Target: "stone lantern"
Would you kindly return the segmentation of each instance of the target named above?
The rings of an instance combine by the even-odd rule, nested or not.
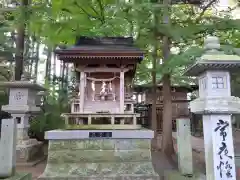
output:
[[[205,152],[206,172],[207,180],[224,180],[228,179],[235,180],[236,178],[234,155],[234,150],[232,132],[231,114],[240,114],[240,98],[231,96],[230,71],[239,70],[240,66],[240,57],[236,55],[228,55],[221,51],[220,50],[220,45],[218,37],[208,37],[205,41],[205,47],[206,52],[198,59],[196,63],[188,68],[185,75],[198,77],[199,85],[199,97],[190,103],[191,112],[198,114],[202,114],[203,123],[204,139]]]
[[[2,105],[2,110],[10,113],[13,118],[17,120],[17,157],[16,157],[18,165],[33,165],[40,161],[43,157],[43,147],[41,142],[39,142],[35,139],[30,139],[28,135],[29,124],[29,120],[32,116],[37,115],[41,111],[40,107],[37,107],[38,103],[38,91],[43,91],[46,89],[41,86],[35,83],[30,82],[23,77],[21,81],[1,82],[0,87],[4,87],[9,88],[9,105]]]

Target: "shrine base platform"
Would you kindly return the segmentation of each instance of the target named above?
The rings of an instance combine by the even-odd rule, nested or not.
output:
[[[149,130],[55,130],[46,132],[45,138],[49,140],[48,160],[46,168],[43,174],[37,179],[42,180],[51,180],[55,179],[68,180],[72,179],[87,180],[154,180],[158,180],[160,179],[158,175],[154,170],[152,164],[150,145],[153,137],[153,131]]]

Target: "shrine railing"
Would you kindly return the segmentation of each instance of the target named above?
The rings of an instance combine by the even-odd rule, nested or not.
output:
[[[62,115],[64,117],[65,121],[65,125],[87,125],[98,124],[121,125],[131,125],[136,126],[138,125],[137,118],[141,117],[140,116],[140,115],[135,113],[121,114],[113,114],[102,112],[103,113],[98,112],[100,113],[80,114],[66,113]]]

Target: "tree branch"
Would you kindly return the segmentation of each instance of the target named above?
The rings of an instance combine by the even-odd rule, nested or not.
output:
[[[4,77],[8,82],[10,79],[8,72],[7,74],[6,74],[2,72],[0,72],[0,76]]]
[[[196,18],[196,23],[198,23],[208,8],[216,2],[218,0],[211,0],[203,9],[199,16]]]
[[[101,17],[102,21],[102,23],[105,23],[105,17],[104,12],[104,8],[101,0],[97,0],[98,4],[99,4]]]
[[[89,18],[92,18],[97,19],[101,21],[101,19],[99,17],[92,15],[89,13],[77,3],[77,0],[76,0],[73,2],[75,6],[76,5],[79,9],[81,9],[82,12],[86,14]]]
[[[94,11],[97,16],[100,16],[96,9],[92,6],[89,7]]]
[[[237,4],[237,5],[231,8],[229,6],[227,11],[219,11],[221,12],[225,12],[229,13],[233,11],[234,10],[235,10],[240,6],[240,2],[238,3]]]

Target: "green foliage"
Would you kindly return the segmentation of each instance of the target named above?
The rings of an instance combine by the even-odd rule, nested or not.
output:
[[[106,35],[110,36],[116,34],[123,31],[125,27],[120,25],[124,25],[123,21],[127,21],[122,19],[116,19],[115,13],[115,9],[117,5],[114,0],[99,0],[95,1],[75,0],[70,0],[66,1],[62,0],[54,0],[50,2],[33,3],[31,8],[35,10],[34,11],[30,18],[30,23],[29,27],[31,32],[36,34],[39,36],[44,37],[46,43],[54,45],[60,43],[73,44],[75,40],[76,36],[83,35],[91,36]]]
[[[166,73],[171,73],[172,83],[185,84],[193,83],[194,79],[182,76],[182,74],[188,65],[194,63],[197,57],[201,55],[203,51],[202,47],[203,39],[207,34],[216,35],[221,37],[222,49],[227,53],[233,53],[240,54],[234,47],[240,48],[240,24],[238,19],[234,19],[227,14],[214,13],[211,8],[200,8],[184,4],[172,5],[169,9],[169,23],[164,23],[163,18],[163,11],[165,7],[157,1],[141,0],[129,1],[121,0],[117,1],[113,0],[54,0],[50,1],[40,0],[32,0],[30,5],[23,10],[23,7],[11,8],[0,3],[0,58],[9,62],[13,62],[15,49],[15,31],[19,23],[26,22],[27,26],[26,29],[24,65],[29,72],[33,70],[30,68],[36,67],[37,51],[39,54],[39,49],[35,49],[37,42],[52,48],[59,44],[74,44],[75,38],[80,35],[91,36],[133,36],[136,41],[136,45],[147,52],[143,61],[138,67],[135,79],[135,84],[143,84],[152,82],[152,72],[156,72],[158,81]],[[45,111],[31,122],[31,131],[42,134],[44,131],[63,127],[63,121],[60,116],[63,112],[68,112],[69,87],[68,80],[64,75],[60,76],[50,72],[45,83],[50,92],[45,99],[45,103],[43,109]],[[172,52],[168,59],[160,63],[163,58],[163,37],[166,36],[170,39],[170,49],[177,49],[177,53]],[[4,80],[9,80],[8,71],[0,68],[0,81]],[[233,75],[236,92],[238,91],[238,74]],[[153,70],[152,63],[155,59],[157,63],[157,67]],[[6,96],[5,91],[0,99],[1,103]],[[46,71],[50,71],[55,67],[48,67]],[[26,12],[27,18],[23,16],[22,12]]]
[[[62,91],[58,92],[54,90],[53,86],[48,86],[50,85],[46,84],[46,88],[50,90],[49,91],[48,95],[45,97],[45,101],[42,109],[44,113],[42,113],[30,121],[30,129],[29,129],[31,136],[34,136],[41,140],[43,140],[44,136],[44,132],[50,130],[62,128],[64,128],[64,121],[61,115],[63,112],[67,112],[68,110],[68,102],[66,96]]]

